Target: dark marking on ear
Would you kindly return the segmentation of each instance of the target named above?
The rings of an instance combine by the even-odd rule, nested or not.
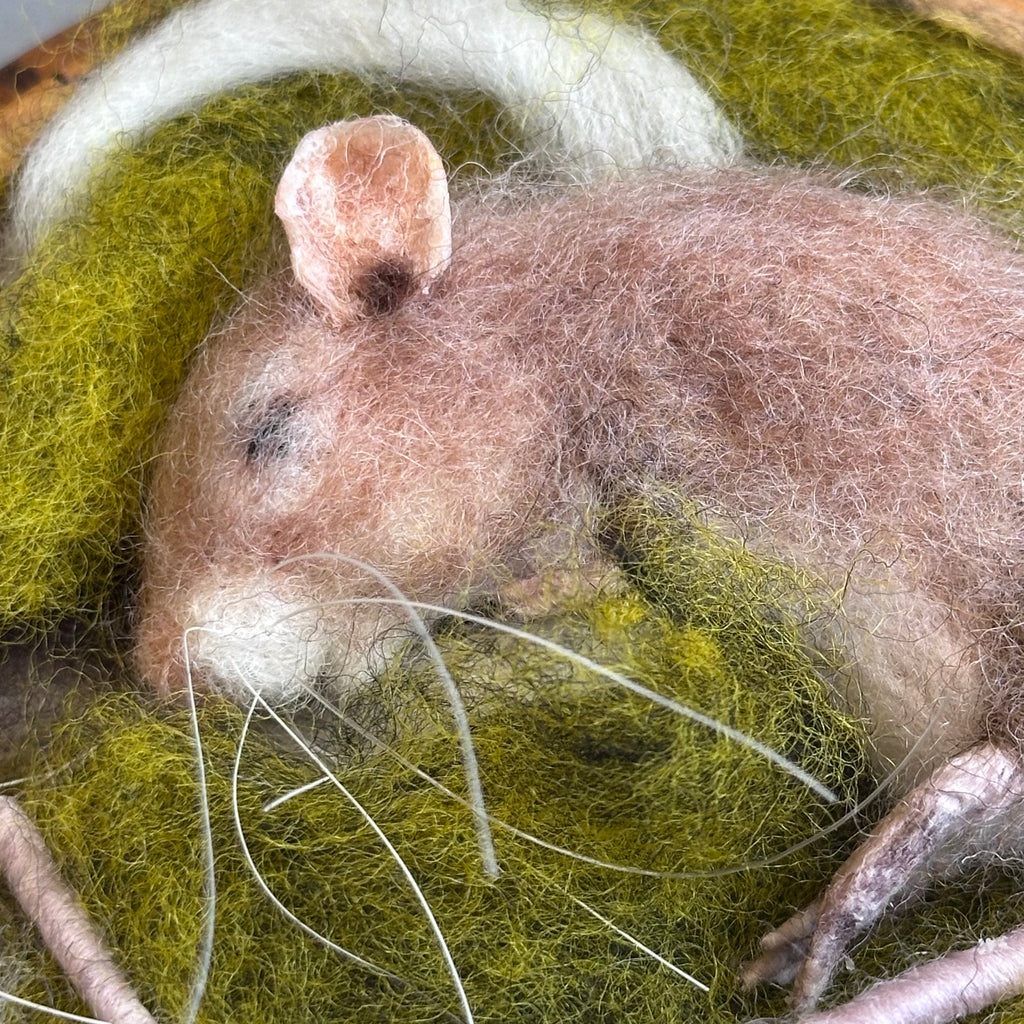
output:
[[[269,405],[263,414],[254,424],[245,440],[245,456],[248,463],[255,465],[283,458],[291,451],[294,441],[290,428],[290,423],[296,411],[296,405],[293,400],[285,398],[277,398]]]
[[[365,313],[371,316],[381,316],[392,312],[413,292],[414,278],[410,264],[406,261],[399,262],[381,261],[358,275],[353,282],[352,291],[363,307]]]

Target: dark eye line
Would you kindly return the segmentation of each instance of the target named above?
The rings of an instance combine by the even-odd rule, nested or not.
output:
[[[297,410],[297,403],[289,398],[275,398],[249,432],[245,442],[245,455],[247,463],[254,465],[283,458],[289,454],[294,446],[294,437],[291,428],[291,423]]]

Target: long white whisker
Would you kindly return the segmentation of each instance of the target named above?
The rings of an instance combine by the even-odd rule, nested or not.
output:
[[[0,1001],[7,1002],[59,1018],[83,1024],[109,1024],[109,1022],[63,1010],[43,1004],[18,996],[6,991],[0,990]]]
[[[604,861],[552,843],[515,826],[499,817],[488,813],[490,823],[503,829],[516,837],[542,848],[592,866],[617,872],[655,878],[690,878],[696,875],[689,873],[665,872]],[[403,767],[449,798],[470,810],[469,801],[420,768],[385,741],[377,736],[320,694],[312,694],[321,706],[349,728],[387,754]],[[264,811],[269,811],[313,788],[329,781],[325,776],[279,796],[265,805]],[[695,877],[701,877],[704,873],[699,873]]]
[[[567,898],[632,945],[646,954],[702,991],[709,992],[709,987],[662,956],[635,937],[618,926],[595,910],[582,900],[566,892]]]
[[[489,824],[475,749],[473,743],[469,719],[463,701],[425,622],[417,610],[418,605],[406,597],[393,581],[375,567],[356,558],[338,553],[316,556],[339,560],[369,574],[395,596],[390,602],[403,609],[426,650],[445,692],[455,721],[461,749],[464,775],[470,800],[484,875],[495,879],[500,873]],[[297,556],[284,560],[274,568],[279,571],[296,561],[300,561],[310,556]]]
[[[257,702],[274,720],[277,724],[331,782],[356,810],[369,826],[397,865],[423,911],[439,947],[448,972],[452,979],[467,1024],[473,1024],[474,1018],[462,981],[446,941],[434,914],[422,890],[405,861],[372,816],[355,796],[337,777],[318,754],[306,744],[296,732],[251,685],[250,691]],[[189,627],[186,633],[197,631],[215,632],[208,627]]]
[[[232,773],[231,803],[236,834],[244,858],[252,876],[264,894],[285,918],[313,939],[349,961],[377,975],[407,985],[405,979],[342,947],[307,924],[285,905],[274,893],[254,862],[243,829],[238,802],[238,786],[242,753],[258,701],[254,698],[250,705],[236,749]],[[325,777],[301,788],[305,791],[328,781]]]
[[[206,773],[188,645],[188,636],[191,630],[186,630],[182,637],[190,718],[196,754],[197,797],[200,813],[200,824],[203,840],[205,888],[206,892],[202,934],[198,954],[198,962],[188,1006],[184,1018],[185,1024],[194,1024],[207,988],[212,962],[216,913],[216,893],[215,862]]]
[[[817,830],[810,836],[771,856],[720,868],[688,871],[668,871],[606,861],[551,842],[489,813],[488,818],[491,824],[522,840],[554,853],[593,867],[618,873],[664,880],[687,880],[716,878],[767,867],[782,861],[824,837],[854,818],[880,794],[891,779],[889,775],[870,794],[835,821]],[[469,801],[420,768],[389,743],[377,736],[320,694],[312,693],[312,697],[335,718],[445,796],[470,809]],[[299,795],[329,782],[329,778],[321,777],[278,796],[264,805],[263,810],[268,813]]]
[[[398,604],[434,614],[457,617],[465,621],[490,628],[558,654],[585,669],[748,748],[784,770],[829,803],[839,803],[839,796],[799,766],[768,746],[745,733],[645,686],[614,670],[542,636],[536,635],[502,622],[445,606],[402,598],[401,602],[386,598],[370,597],[339,599],[325,602],[325,606],[343,604]]]
[[[293,789],[269,801],[263,805],[261,809],[263,813],[269,813],[286,803],[292,799],[321,786],[327,784],[330,780],[324,775],[319,778],[311,781]]]

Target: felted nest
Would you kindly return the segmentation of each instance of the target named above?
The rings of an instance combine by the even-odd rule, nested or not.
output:
[[[628,543],[630,586],[529,626],[781,751],[841,796],[838,807],[824,805],[804,784],[741,745],[617,688],[566,661],[483,628],[453,622],[438,635],[452,672],[470,696],[472,726],[503,873],[496,882],[483,876],[449,712],[421,655],[412,647],[351,713],[386,746],[341,729],[313,734],[339,779],[401,852],[435,914],[477,1020],[731,1020],[784,1010],[779,997],[738,998],[733,973],[764,930],[813,896],[841,858],[848,828],[786,853],[839,819],[867,789],[860,728],[831,707],[821,665],[804,651],[794,607],[827,609],[828,599],[781,567],[756,563],[689,521],[678,530],[650,510],[611,510]],[[3,329],[0,455],[0,614],[6,627],[42,631],[68,616],[95,616],[124,602],[130,587],[150,441],[198,343],[249,280],[283,256],[270,205],[276,178],[302,133],[326,121],[388,109],[416,122],[437,144],[459,181],[482,170],[501,171],[517,154],[516,130],[487,98],[372,86],[347,76],[305,75],[214,99],[200,114],[180,117],[107,167],[81,217],[50,232],[0,298]],[[709,0],[703,3],[589,4],[644,23],[700,77],[744,134],[750,154],[768,162],[844,165],[854,188],[931,189],[983,209],[1015,233],[1024,227],[1019,170],[1024,164],[1024,78],[1018,61],[884,8],[850,0]],[[327,783],[266,811],[264,803],[319,776],[271,727],[250,731],[235,765],[245,714],[210,700],[199,714],[219,891],[211,970],[199,1020],[434,1020],[460,1015],[455,987],[422,907],[353,801]],[[70,717],[45,751],[26,749],[8,770],[27,777],[22,794],[143,997],[164,1019],[177,1019],[189,998],[202,941],[207,881],[191,726],[181,711],[116,695]],[[905,922],[878,929],[833,997],[914,960],[1013,924],[1016,898],[1009,882],[948,892]],[[8,984],[22,996],[75,1005],[13,910],[4,922]],[[386,973],[376,973],[309,939],[265,897],[235,831],[232,791],[235,775],[241,829],[259,874],[294,915]],[[641,943],[711,987],[706,994],[640,948]],[[111,38],[153,5],[117,9]],[[1010,1005],[989,1019],[1024,1020],[1024,1004]]]

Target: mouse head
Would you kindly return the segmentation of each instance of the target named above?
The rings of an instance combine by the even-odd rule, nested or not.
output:
[[[252,688],[275,702],[299,696],[312,684],[357,677],[372,666],[390,629],[409,620],[393,603],[395,587],[416,600],[453,600],[492,586],[488,568],[509,544],[508,509],[522,504],[536,472],[524,472],[522,455],[509,454],[509,436],[520,438],[523,451],[542,429],[543,412],[529,383],[516,384],[443,319],[444,293],[458,288],[444,277],[451,253],[451,219],[444,173],[437,153],[420,132],[394,117],[377,117],[329,126],[304,138],[281,180],[275,205],[289,238],[293,269],[263,283],[200,352],[159,444],[151,479],[137,637],[140,672],[158,690],[178,690],[190,682],[247,700]]]

